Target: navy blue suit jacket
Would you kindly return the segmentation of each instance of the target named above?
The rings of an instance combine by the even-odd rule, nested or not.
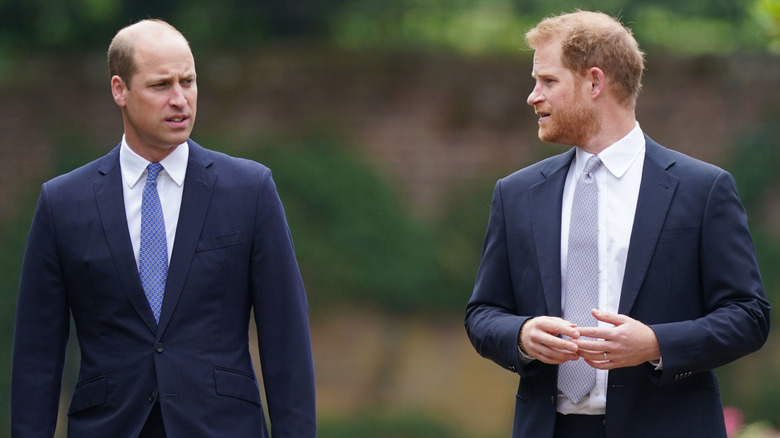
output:
[[[650,325],[657,337],[663,359],[663,371],[657,371],[649,364],[609,371],[606,417],[608,437],[726,437],[715,368],[759,349],[768,336],[770,307],[765,297],[744,210],[738,198],[734,180],[726,171],[662,147],[646,137],[646,155],[618,312]],[[476,287],[467,306],[465,323],[470,340],[479,353],[521,376],[517,396],[513,437],[552,438],[555,418],[558,367],[535,361],[524,365],[519,358],[517,344],[518,331],[527,318],[544,315],[561,316],[561,213],[564,182],[574,155],[574,149],[509,175],[496,184]]]
[[[208,150],[191,141],[179,220],[172,253],[160,320],[157,325],[142,289],[128,231],[122,189],[118,146],[103,158],[43,184],[25,252],[15,327],[11,395],[12,438],[53,437],[57,417],[62,373],[71,315],[80,347],[81,364],[77,383],[68,411],[68,437],[134,437],[139,433],[155,401],[159,400],[168,437],[269,437],[249,348],[248,331],[252,309],[257,328],[265,393],[274,437],[315,437],[315,395],[306,298],[284,213],[268,167]]]

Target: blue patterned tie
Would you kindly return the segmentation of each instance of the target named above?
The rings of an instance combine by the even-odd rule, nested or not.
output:
[[[566,275],[567,288],[563,312],[564,319],[582,327],[595,327],[598,321],[592,316],[590,310],[598,307],[599,268],[598,263],[598,185],[592,173],[602,164],[598,156],[592,156],[585,165],[582,175],[578,178],[573,199],[569,235]],[[559,366],[558,387],[572,402],[577,403],[596,385],[596,370],[580,358],[579,360],[566,362]]]
[[[143,287],[156,321],[159,321],[168,269],[167,243],[165,226],[163,213],[157,189],[157,176],[164,167],[158,163],[150,163],[147,168],[148,173],[142,196],[140,248],[139,255],[139,273]]]

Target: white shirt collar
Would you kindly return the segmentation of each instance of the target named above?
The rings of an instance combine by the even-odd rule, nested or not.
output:
[[[645,137],[637,121],[635,127],[625,136],[602,151],[599,155],[605,168],[618,179],[622,177],[628,170],[637,158],[641,155],[645,148]],[[575,171],[574,175],[579,175],[584,167],[587,161],[591,155],[580,148],[576,148]]]
[[[128,186],[132,188],[139,182],[150,162],[139,155],[130,149],[123,135],[120,151],[120,167],[123,179]],[[178,146],[166,157],[161,162],[165,171],[176,185],[182,186],[185,177],[189,153],[188,144],[189,143],[185,142]]]

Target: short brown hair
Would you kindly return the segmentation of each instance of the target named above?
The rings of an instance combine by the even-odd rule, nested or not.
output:
[[[617,97],[622,103],[634,106],[641,90],[642,75],[644,70],[644,54],[641,50],[630,29],[623,25],[616,19],[604,13],[578,10],[574,12],[546,18],[525,34],[527,45],[533,49],[553,41],[560,41],[562,53],[562,62],[565,67],[577,74],[584,75],[589,68],[596,67],[602,69],[610,82]]]
[[[110,44],[108,51],[108,63],[110,76],[119,76],[127,84],[128,88],[132,77],[137,69],[134,61],[135,49],[135,43],[140,32],[147,32],[151,29],[172,31],[186,40],[181,32],[177,30],[174,26],[160,19],[145,19],[123,28],[115,35]]]

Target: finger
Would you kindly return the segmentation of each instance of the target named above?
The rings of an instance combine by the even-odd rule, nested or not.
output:
[[[576,354],[580,347],[577,343],[578,341],[574,339],[566,339],[552,336],[545,339],[546,341],[544,345],[549,348],[561,351],[574,353]]]
[[[592,309],[591,312],[594,317],[598,320],[611,324],[615,325],[619,325],[623,324],[627,322],[631,319],[627,316],[615,313],[613,313],[596,309]]]
[[[572,341],[549,335],[545,333],[541,332],[541,334],[530,336],[529,342],[526,347],[527,351],[553,358],[560,361],[571,360],[578,357],[577,354],[579,347]]]
[[[536,359],[546,364],[553,365],[558,365],[563,363],[567,361],[567,360],[541,355]]]
[[[608,370],[618,368],[619,364],[613,361],[603,361],[584,359],[587,364],[594,368],[604,370]]]
[[[572,340],[578,347],[578,349],[581,349],[599,352],[608,351],[612,351],[617,348],[617,344],[613,342],[608,340],[598,339],[591,339],[583,337],[576,340]]]
[[[561,327],[557,330],[557,334],[565,336],[574,339],[578,339],[581,335],[580,328],[573,324],[572,324]]]
[[[559,364],[571,360],[576,360],[580,358],[576,353],[569,351],[550,348],[542,346],[535,351],[535,355],[537,359],[549,364]]]
[[[544,355],[540,356],[540,360],[548,364],[553,364],[555,365],[570,361],[575,361],[580,358],[575,354],[570,353],[562,354],[558,352],[555,352],[550,355]]]
[[[553,336],[563,335],[572,338],[579,338],[580,334],[575,324],[557,317],[538,317],[528,323],[535,322],[535,328],[543,331]]]
[[[614,330],[614,327],[578,327],[577,331],[578,330],[581,337],[597,339],[609,339],[611,331]],[[582,339],[582,341],[586,341],[588,339]]]
[[[589,361],[602,362],[609,361],[609,355],[607,355],[605,359],[605,350],[589,350],[581,349],[577,352],[579,356]]]

